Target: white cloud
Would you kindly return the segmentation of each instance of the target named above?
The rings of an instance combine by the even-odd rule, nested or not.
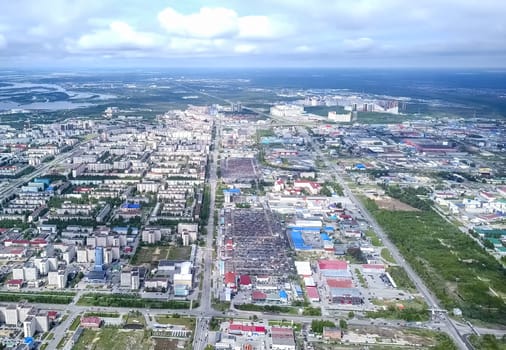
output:
[[[246,53],[253,53],[258,50],[256,45],[248,44],[239,44],[234,46],[234,52],[243,54]]]
[[[161,26],[170,34],[177,34],[175,35],[197,38],[212,38],[227,37],[236,35],[239,31],[238,22],[238,16],[235,11],[225,8],[214,8],[202,7],[199,12],[188,15],[184,15],[171,8],[166,8],[158,14],[158,20]]]
[[[75,49],[93,50],[102,49],[140,49],[153,48],[159,46],[160,42],[160,38],[157,34],[145,32],[137,32],[127,23],[119,21],[115,21],[110,24],[108,29],[98,30],[90,34],[86,34],[80,37],[76,42]]]
[[[175,37],[170,39],[169,44],[166,48],[168,52],[172,53],[181,54],[198,54],[215,52],[224,50],[227,43],[225,39],[217,39],[195,38],[185,38]]]
[[[0,33],[0,49],[2,49],[6,47],[7,45],[7,40],[6,40],[4,35]]]
[[[158,14],[158,20],[161,26],[170,34],[184,37],[197,38],[230,38],[253,39],[270,39],[282,35],[286,30],[282,30],[281,23],[274,24],[272,20],[267,16],[239,16],[235,10],[219,7],[214,8],[206,7],[202,7],[198,12],[185,15],[176,11],[172,8],[168,7]]]
[[[358,52],[367,51],[374,47],[374,41],[370,38],[364,37],[360,37],[362,38],[351,39],[347,39],[343,41],[343,45],[346,50],[354,52]]]
[[[238,36],[245,39],[255,39],[272,38],[280,35],[281,34],[279,29],[275,28],[270,19],[266,16],[246,16],[238,18],[239,33]]]
[[[314,50],[313,48],[306,45],[300,45],[296,47],[295,47],[294,51],[300,53],[305,53],[312,52]]]

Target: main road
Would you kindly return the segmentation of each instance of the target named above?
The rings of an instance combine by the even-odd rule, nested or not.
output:
[[[93,138],[77,143],[71,151],[57,155],[54,159],[46,163],[42,163],[37,166],[34,171],[19,178],[10,181],[8,185],[0,190],[0,202],[3,202],[7,198],[16,193],[18,188],[24,183],[27,182],[33,178],[42,175],[55,165],[60,163],[74,156],[74,154],[78,151],[78,147],[79,147],[93,140]]]
[[[200,277],[202,282],[200,304],[196,310],[198,311],[197,316],[206,316],[212,314],[212,278],[213,256],[213,242],[215,225],[214,221],[215,215],[215,200],[217,181],[217,168],[219,143],[221,132],[221,118],[219,115],[214,118],[214,124],[215,130],[212,151],[209,158],[209,168],[208,179],[210,194],[209,216],[207,226],[206,244],[202,256],[203,272]],[[199,350],[204,349],[207,344],[208,319],[198,317],[194,337],[193,349]]]

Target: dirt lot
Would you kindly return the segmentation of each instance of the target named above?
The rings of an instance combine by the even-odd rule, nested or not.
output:
[[[155,344],[154,350],[169,350],[184,349],[185,343],[185,341],[181,340],[172,339],[158,338],[154,338]]]
[[[377,198],[373,198],[380,209],[382,209],[394,211],[419,211],[419,209],[417,209],[406,204],[396,199],[386,196],[385,196]]]

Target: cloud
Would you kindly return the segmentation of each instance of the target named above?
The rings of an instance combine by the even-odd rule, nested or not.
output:
[[[351,52],[361,52],[368,51],[373,48],[374,45],[374,41],[370,38],[364,37],[360,37],[362,38],[350,39],[345,39],[343,42],[344,49]]]
[[[214,8],[202,7],[199,12],[188,15],[184,15],[171,8],[166,8],[158,14],[158,20],[161,26],[170,34],[177,34],[175,35],[197,38],[215,38],[228,37],[236,35],[238,31],[238,17],[235,11],[225,8]]]
[[[4,35],[0,33],[0,49],[2,49],[6,47],[7,47],[7,40],[6,40]]]
[[[104,57],[120,61],[122,57],[135,57],[155,61],[186,62],[184,58],[205,63],[204,57],[221,57],[223,62],[236,59],[246,65],[269,61],[274,65],[284,65],[285,61],[327,65],[353,65],[359,61],[374,63],[422,65],[451,65],[454,61],[450,56],[459,56],[461,62],[480,65],[505,66],[506,58],[506,1],[490,0],[421,0],[417,1],[393,0],[311,0],[265,0],[243,1],[215,0],[207,2],[152,0],[147,7],[137,0],[18,0],[3,1],[0,7],[0,48],[8,46],[8,50],[0,50],[0,67],[6,63],[15,67],[20,57],[26,57],[26,62],[62,60],[92,60]],[[201,8],[200,3],[210,4]]]
[[[110,24],[108,29],[97,30],[90,34],[86,34],[81,36],[74,45],[70,46],[70,49],[85,50],[118,49],[144,49],[156,47],[160,45],[160,38],[157,34],[146,32],[138,32],[127,23],[119,21],[115,21]]]
[[[256,51],[257,51],[257,46],[250,44],[237,44],[239,45],[235,45],[234,50],[237,53],[252,53]]]
[[[237,12],[231,9],[220,7],[213,8],[207,7],[202,7],[198,12],[185,15],[176,11],[172,8],[168,7],[158,14],[158,20],[161,26],[170,34],[183,37],[198,38],[230,38],[253,39],[271,39],[282,35],[283,31],[279,25],[275,25],[268,16],[261,15],[249,16],[239,16]]]

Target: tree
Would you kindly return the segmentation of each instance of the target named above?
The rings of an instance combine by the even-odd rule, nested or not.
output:
[[[346,320],[342,319],[339,322],[339,327],[343,330],[347,329],[348,326]]]
[[[492,250],[495,248],[493,243],[489,240],[484,240],[483,243],[484,247]]]
[[[355,315],[353,311],[350,311],[348,314],[348,318],[351,319],[355,317]]]

